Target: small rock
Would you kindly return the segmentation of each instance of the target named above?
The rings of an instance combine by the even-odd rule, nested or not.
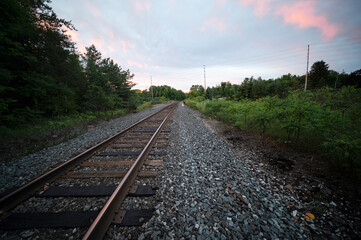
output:
[[[35,233],[31,231],[27,231],[21,235],[23,238],[27,238],[33,235]]]
[[[312,230],[316,230],[316,226],[313,224],[311,224],[309,225]]]
[[[143,233],[138,237],[138,240],[142,240],[146,238],[145,237]]]
[[[325,187],[321,189],[322,192],[327,195],[331,195],[332,192],[329,188]]]
[[[293,188],[291,184],[288,184],[283,187],[288,190],[292,190]]]
[[[87,211],[92,207],[90,205],[86,205],[83,207],[83,211]]]

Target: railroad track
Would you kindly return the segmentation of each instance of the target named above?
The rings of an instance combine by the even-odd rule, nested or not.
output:
[[[103,238],[111,224],[116,224],[122,226],[134,226],[141,225],[152,217],[152,210],[121,210],[122,203],[128,197],[150,196],[155,194],[155,190],[150,186],[134,185],[136,179],[153,177],[157,176],[156,168],[163,162],[155,157],[167,154],[163,150],[166,146],[169,132],[166,128],[175,112],[178,103],[174,103],[139,121],[117,134],[94,146],[82,153],[6,195],[0,199],[0,229],[7,230],[41,228],[62,228],[89,227],[82,239],[99,239]],[[55,201],[66,202],[67,198],[80,198],[80,202],[89,204],[79,206],[81,211],[63,211],[59,209],[49,212],[34,209],[30,212],[19,212],[25,208],[36,208],[30,203],[42,198],[51,198]],[[89,211],[92,199],[96,201],[99,197],[103,199],[104,205],[95,211]],[[99,205],[98,202],[92,205]]]

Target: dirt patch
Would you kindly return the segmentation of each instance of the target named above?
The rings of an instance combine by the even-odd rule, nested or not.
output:
[[[284,145],[278,143],[272,139],[255,134],[247,133],[234,127],[213,119],[205,118],[201,118],[205,125],[214,133],[220,136],[236,151],[240,152],[245,150],[253,152],[252,164],[258,168],[260,168],[272,177],[282,180],[285,184],[284,188],[293,190],[289,192],[301,200],[303,206],[297,206],[298,210],[302,210],[314,213],[316,216],[315,222],[317,229],[311,232],[314,239],[328,239],[341,237],[343,239],[357,239],[361,233],[361,191],[360,182],[347,176],[339,169],[327,163],[327,159],[323,159],[314,155],[297,152]]]

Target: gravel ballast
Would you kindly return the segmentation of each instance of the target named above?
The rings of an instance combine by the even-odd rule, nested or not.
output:
[[[284,180],[275,177],[262,170],[261,166],[255,160],[257,155],[252,149],[242,148],[235,150],[203,124],[204,116],[198,112],[180,104],[173,118],[173,122],[167,129],[171,130],[167,143],[166,156],[152,158],[163,160],[163,164],[158,169],[160,174],[155,178],[137,180],[137,184],[146,184],[158,188],[156,195],[150,198],[128,198],[126,202],[127,209],[132,208],[139,209],[154,208],[154,216],[141,227],[120,227],[112,225],[104,238],[108,239],[311,239],[313,233],[318,231],[317,224],[311,220],[305,220],[305,213],[293,207],[299,205],[300,201]],[[23,169],[21,173],[29,173],[31,167],[34,177],[56,163],[65,160],[98,142],[112,135],[148,114],[157,109],[152,109],[111,121],[105,125],[95,127],[83,135],[65,143],[13,161],[10,167],[17,176],[21,176],[17,169]],[[55,229],[41,234],[39,238],[53,238],[76,239],[81,237],[86,229],[75,228],[55,234]],[[15,180],[10,176],[4,176],[6,167],[1,165],[2,188],[19,185],[21,182],[25,182],[33,176],[23,176],[23,180]],[[21,237],[40,235],[37,231],[30,230],[19,233]],[[53,208],[53,203],[45,200],[39,203],[40,208]],[[105,202],[99,198],[96,204],[88,203],[89,207],[99,207]],[[72,208],[77,200],[69,199],[67,206]],[[6,236],[20,236],[16,231],[14,235],[5,233],[2,237]],[[331,234],[331,238],[337,239],[342,236]],[[37,169],[44,161],[47,165],[41,166],[42,170]],[[4,184],[8,179],[10,183]]]
[[[45,172],[53,166],[66,161],[96,144],[108,138],[152,113],[153,113],[165,106],[166,105],[159,105],[149,109],[148,109],[138,113],[129,114],[123,117],[104,122],[90,129],[84,134],[55,146],[44,149],[36,153],[28,155],[23,157],[0,163],[0,193],[12,188],[20,186],[26,183],[40,174]]]
[[[279,189],[275,189],[272,180],[260,176],[252,164],[252,152],[245,151],[237,154],[219,137],[211,132],[202,122],[202,114],[183,106],[179,105],[178,110],[173,119],[170,136],[167,159],[164,160],[162,173],[159,177],[159,188],[157,193],[158,203],[155,207],[154,217],[141,228],[134,228],[124,229],[118,233],[108,231],[108,237],[123,239],[129,238],[148,239],[309,239],[310,235],[305,225],[296,222],[288,210],[288,201],[297,201],[283,195]],[[246,204],[236,197],[229,189],[233,191],[244,200]],[[297,211],[292,214],[297,216]]]

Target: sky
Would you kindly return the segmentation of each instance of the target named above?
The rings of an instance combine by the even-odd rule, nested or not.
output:
[[[77,44],[78,51],[84,54],[85,48],[94,44],[101,53],[103,58],[111,58],[125,70],[128,69],[135,75],[132,81],[137,84],[133,89],[149,89],[152,80],[153,85],[166,85],[188,92],[192,85],[204,85],[212,87],[228,81],[234,84],[241,84],[245,77],[277,78],[285,74],[305,75],[307,67],[307,45],[310,44],[309,69],[314,62],[322,60],[329,64],[330,69],[340,72],[344,71],[348,73],[361,69],[361,0],[187,0],[54,0],[50,5],[59,18],[71,21],[77,30],[67,32]]]

